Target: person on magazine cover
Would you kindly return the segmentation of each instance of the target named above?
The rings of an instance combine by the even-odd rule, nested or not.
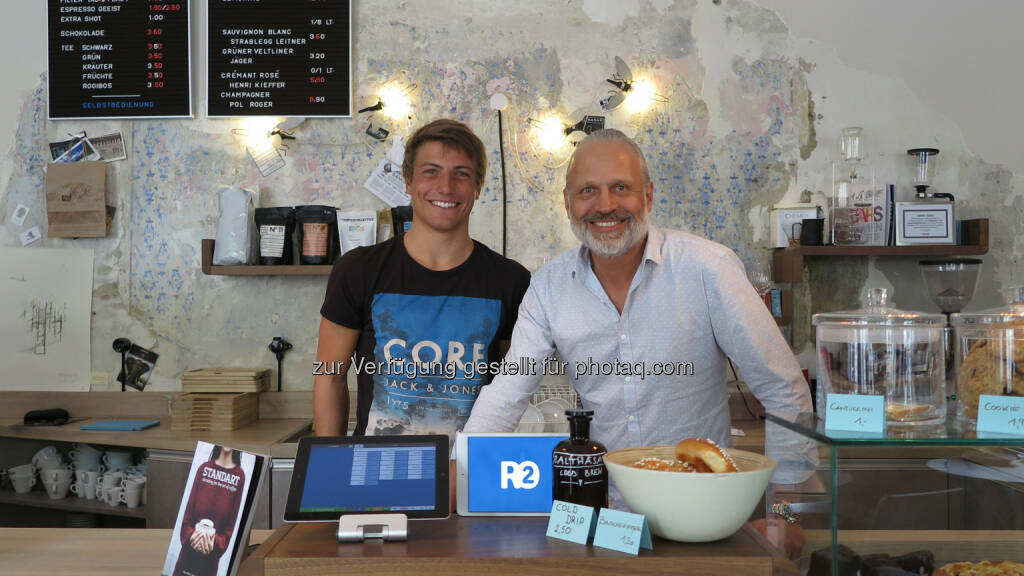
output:
[[[244,495],[245,473],[241,466],[239,453],[227,447],[214,446],[209,460],[200,466],[195,476],[190,495],[182,520],[180,537],[181,551],[173,573],[176,576],[212,576],[217,574],[218,563],[232,541],[233,532],[240,505]]]

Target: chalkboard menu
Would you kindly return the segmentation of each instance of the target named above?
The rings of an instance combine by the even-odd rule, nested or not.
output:
[[[190,117],[191,112],[190,33],[189,0],[170,2],[149,0],[48,0],[48,115],[51,119],[123,118],[146,117]]]
[[[350,0],[208,0],[208,116],[262,116],[351,117]]]

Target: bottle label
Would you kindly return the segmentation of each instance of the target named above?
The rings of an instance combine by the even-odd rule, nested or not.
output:
[[[600,453],[578,454],[555,453],[552,457],[552,463],[556,472],[557,482],[561,484],[567,484],[584,485],[593,483],[604,482],[606,474],[603,459],[605,452]]]

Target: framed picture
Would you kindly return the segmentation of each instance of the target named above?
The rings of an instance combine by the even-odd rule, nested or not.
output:
[[[936,203],[896,202],[896,245],[949,245],[956,244],[956,223],[954,219],[952,203]]]

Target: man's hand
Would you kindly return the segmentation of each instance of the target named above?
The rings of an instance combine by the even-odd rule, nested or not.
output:
[[[802,529],[798,524],[790,524],[778,516],[772,515],[768,518],[756,520],[749,523],[771,543],[782,550],[787,558],[795,562],[801,558],[806,539]]]

